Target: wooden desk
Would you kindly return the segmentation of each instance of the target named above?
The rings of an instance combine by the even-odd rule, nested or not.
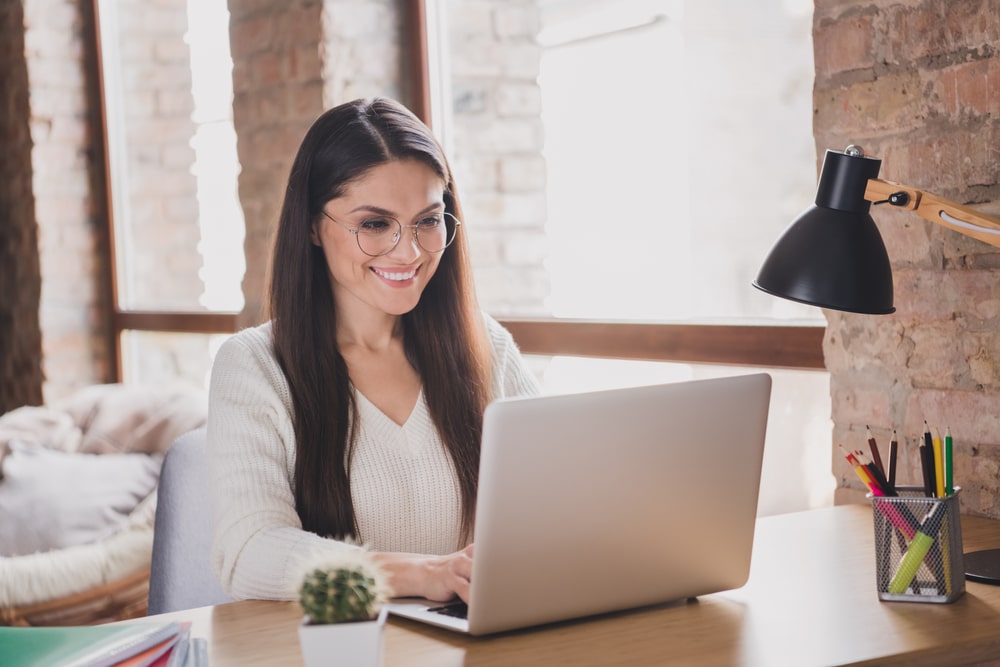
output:
[[[863,504],[763,518],[758,521],[750,581],[745,587],[683,603],[482,638],[472,638],[391,617],[386,632],[384,666],[473,667],[492,665],[757,665],[771,667],[778,665],[967,665],[1000,658],[1000,587],[968,582],[965,595],[952,605],[879,602],[875,590],[872,510]],[[296,627],[302,615],[296,603],[246,601],[160,616],[193,621],[193,634],[210,639],[211,667],[301,665]],[[963,516],[964,551],[1000,547],[1000,522]]]

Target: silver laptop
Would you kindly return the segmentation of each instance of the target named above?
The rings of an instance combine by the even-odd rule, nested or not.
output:
[[[474,541],[475,545],[469,605],[453,605],[410,598],[395,598],[389,612],[476,636],[689,598],[742,586],[748,579],[771,385],[769,374],[750,375],[566,395],[499,400],[489,405],[485,413]]]

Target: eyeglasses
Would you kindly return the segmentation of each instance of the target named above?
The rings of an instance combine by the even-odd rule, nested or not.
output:
[[[458,226],[462,224],[456,217],[446,212],[435,213],[427,215],[414,224],[404,225],[394,218],[387,216],[375,216],[363,220],[357,228],[351,228],[339,222],[321,209],[324,216],[353,235],[361,251],[370,256],[377,257],[390,253],[398,244],[404,227],[412,229],[414,237],[420,247],[428,253],[441,252],[451,244],[456,235]]]

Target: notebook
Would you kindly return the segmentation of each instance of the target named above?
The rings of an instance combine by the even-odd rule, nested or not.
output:
[[[484,415],[470,598],[465,618],[455,617],[441,602],[396,597],[389,605],[390,613],[469,634],[482,635],[691,598],[743,586],[749,574],[771,384],[768,374],[748,375],[564,395],[506,399],[490,403]]]
[[[186,635],[188,625],[171,622],[143,621],[132,623],[79,626],[19,627],[0,627],[0,664],[24,667],[109,667],[127,663],[132,658],[143,655],[135,664],[147,665],[171,648]]]

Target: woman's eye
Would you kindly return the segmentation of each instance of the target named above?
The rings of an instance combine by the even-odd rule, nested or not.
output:
[[[434,216],[429,216],[422,219],[417,223],[418,227],[422,229],[433,229],[443,224],[443,215],[432,215]]]
[[[372,218],[363,221],[359,227],[359,231],[371,234],[390,232],[394,225],[394,221],[382,218]]]

